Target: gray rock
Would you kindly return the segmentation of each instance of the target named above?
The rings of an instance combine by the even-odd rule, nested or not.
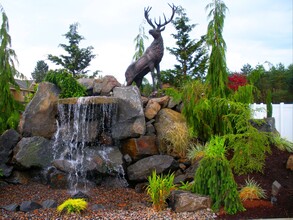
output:
[[[9,177],[11,175],[13,168],[12,166],[8,166],[5,164],[0,164],[0,168],[2,171],[3,176],[5,177]]]
[[[7,206],[2,206],[1,208],[7,211],[11,211],[14,212],[19,211],[20,207],[18,204],[12,203],[14,204],[5,205]]]
[[[42,208],[46,209],[49,208],[56,208],[57,206],[57,202],[54,200],[48,199],[50,200],[47,200],[43,202],[42,203]]]
[[[49,139],[55,134],[57,127],[56,123],[57,107],[57,103],[60,92],[60,89],[55,85],[51,83],[46,82],[40,83],[37,91],[35,95],[31,101],[26,107],[19,124],[19,128],[20,132],[24,137],[39,136],[44,137]]]
[[[94,81],[93,90],[93,94],[96,95],[110,95],[110,92],[116,87],[120,87],[121,85],[114,76],[109,75],[105,75],[102,79],[97,79]]]
[[[113,122],[112,131],[112,137],[115,139],[123,139],[131,137],[138,137],[145,133],[145,119],[142,102],[139,90],[136,86],[129,86],[127,87],[115,87],[113,91],[114,97],[118,98],[118,104],[117,121]]]
[[[174,158],[168,155],[156,155],[145,158],[144,158],[129,166],[128,165],[127,172],[129,180],[136,181],[140,181],[147,180],[147,177],[151,175],[153,170],[156,170],[156,173],[159,174],[168,171],[172,171],[177,168],[178,168],[178,164],[174,159]]]
[[[4,164],[8,162],[11,158],[12,149],[14,148],[20,139],[21,138],[20,134],[16,131],[12,129],[8,129],[10,130],[6,130],[0,137],[0,164]]]
[[[196,194],[187,191],[179,190],[175,190],[171,192],[170,199],[170,205],[173,211],[178,212],[190,212],[197,211],[202,209],[206,209],[211,207],[211,200],[209,197]]]
[[[31,211],[42,208],[42,207],[39,203],[32,201],[25,201],[21,203],[20,207],[20,211],[26,212]]]
[[[48,167],[53,159],[53,153],[52,146],[53,142],[46,139],[42,137],[38,137],[37,136],[33,137],[23,138],[18,143],[14,150],[13,162],[20,168],[25,169],[37,167],[38,168],[44,168]]]

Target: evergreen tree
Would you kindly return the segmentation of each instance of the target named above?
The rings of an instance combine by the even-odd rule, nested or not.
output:
[[[17,59],[15,51],[11,47],[11,38],[9,34],[8,35],[9,29],[9,25],[8,18],[3,8],[0,3],[0,11],[2,15],[2,24],[0,30],[0,81],[0,115],[0,135],[4,131],[9,128],[16,128],[18,124],[19,118],[19,111],[21,108],[20,104],[15,101],[12,95],[10,89],[10,85],[17,89],[19,88],[14,79],[14,77],[23,77],[23,75],[16,70],[14,63]]]
[[[197,41],[190,38],[190,33],[196,25],[194,24],[188,24],[190,20],[189,19],[186,14],[185,9],[180,6],[176,12],[178,16],[172,22],[177,32],[178,33],[172,34],[172,35],[176,41],[176,47],[171,48],[167,48],[171,54],[175,56],[179,64],[176,64],[174,70],[168,72],[167,74],[170,74],[169,79],[172,79],[176,81],[170,82],[176,86],[180,86],[183,82],[189,79],[204,79],[205,74],[207,66],[208,57],[207,53],[207,49],[205,43],[205,37],[201,37],[201,39]]]
[[[70,25],[69,31],[64,35],[67,40],[68,38],[69,44],[70,45],[62,44],[58,45],[63,48],[68,54],[69,55],[60,55],[60,57],[51,55],[52,54],[48,55],[48,59],[54,63],[58,65],[60,65],[71,72],[73,76],[82,75],[87,73],[89,71],[85,70],[90,64],[91,60],[95,58],[96,55],[92,54],[93,47],[91,46],[90,46],[86,48],[80,48],[79,45],[80,41],[84,39],[84,37],[78,34],[78,23],[74,24]]]
[[[33,79],[34,79],[36,83],[42,82],[46,75],[49,69],[48,65],[44,62],[46,61],[41,60],[39,61],[38,61],[34,70],[31,74]]]
[[[212,2],[206,6],[206,10],[210,9],[208,16],[209,19],[211,19],[208,25],[207,36],[207,43],[211,48],[211,52],[209,62],[209,66],[207,76],[207,81],[210,85],[212,89],[212,95],[222,97],[226,97],[227,89],[227,85],[228,73],[226,63],[226,54],[225,56],[226,48],[226,44],[223,38],[222,34],[223,30],[226,11],[228,9],[222,0],[212,0]]]

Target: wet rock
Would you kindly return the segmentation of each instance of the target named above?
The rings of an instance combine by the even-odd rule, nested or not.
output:
[[[174,159],[174,158],[168,155],[156,155],[145,158],[144,158],[129,166],[128,165],[127,172],[129,180],[136,181],[140,181],[147,180],[147,177],[151,175],[152,171],[156,170],[157,174],[159,174],[168,171],[172,171],[178,168],[178,164]]]
[[[49,208],[56,208],[57,206],[57,202],[54,200],[48,199],[50,200],[47,200],[43,202],[42,202],[41,206],[42,204],[42,208],[46,209]]]
[[[68,181],[68,175],[64,172],[60,171],[56,169],[52,169],[52,171],[48,174],[47,179],[48,179],[48,183],[50,186],[51,187],[55,189],[68,189],[69,184]]]
[[[145,157],[153,155],[159,154],[159,152],[156,143],[156,137],[154,136],[143,136],[139,138],[133,138],[122,141],[121,146],[121,150],[123,154],[127,154],[130,155],[133,160],[136,161]]]
[[[179,190],[175,190],[171,192],[170,199],[170,205],[173,211],[178,212],[192,212],[197,211],[202,209],[206,209],[211,207],[211,200],[209,197],[196,194],[186,191]]]
[[[42,207],[39,203],[32,201],[25,201],[21,203],[20,207],[20,211],[27,212],[42,208]]]
[[[56,131],[57,127],[56,123],[57,107],[57,103],[60,93],[60,89],[56,85],[47,82],[39,83],[38,89],[36,93],[30,103],[26,107],[19,124],[19,128],[20,132],[24,137],[38,136],[44,137],[49,139],[52,138]]]
[[[20,184],[25,185],[29,183],[29,179],[31,178],[26,172],[16,171],[16,170],[12,172],[12,173],[9,177],[5,179],[6,181],[7,182],[13,184]]]
[[[89,201],[89,199],[90,199],[88,195],[80,191],[78,191],[78,192],[74,194],[71,198],[74,199],[83,199],[87,201]]]
[[[13,168],[13,166],[8,166],[5,164],[0,164],[0,170],[2,171],[2,175],[5,177],[9,177],[11,175]]]
[[[40,168],[44,168],[48,167],[53,159],[53,152],[52,148],[53,142],[46,139],[42,137],[35,136],[35,137],[22,138],[14,149],[13,151],[14,155],[13,157],[13,161],[16,165],[17,166],[22,169],[35,168],[35,167]]]
[[[114,97],[119,98],[118,103],[117,118],[116,122],[113,122],[112,127],[112,137],[115,139],[124,139],[132,137],[138,137],[145,133],[145,119],[142,102],[139,90],[136,86],[130,86],[126,87],[115,87],[113,91]]]

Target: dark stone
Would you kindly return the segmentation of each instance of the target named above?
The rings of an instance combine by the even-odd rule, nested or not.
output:
[[[0,164],[4,164],[8,162],[11,158],[12,149],[14,148],[20,139],[21,138],[20,134],[16,131],[12,129],[10,129],[6,131],[0,136]]]
[[[54,200],[47,200],[43,202],[42,203],[42,208],[46,209],[49,208],[56,208],[57,206],[57,202]]]
[[[12,203],[14,204],[5,205],[7,206],[2,206],[1,208],[5,210],[14,212],[19,211],[20,207],[18,204]]]
[[[91,206],[91,210],[95,211],[104,210],[105,208],[103,205],[99,204],[95,204]]]
[[[176,170],[178,167],[178,162],[176,162],[172,156],[166,155],[156,155],[145,158],[144,158],[129,166],[128,165],[127,172],[129,180],[136,181],[142,181],[147,180],[147,177],[151,175],[152,171],[156,170],[157,174],[163,173]]]
[[[32,201],[25,201],[21,203],[20,207],[20,211],[26,212],[31,211],[42,208],[42,207],[39,203]]]
[[[89,201],[89,196],[86,194],[80,191],[79,191],[70,198],[75,199],[83,199],[87,201]]]
[[[12,166],[8,166],[5,164],[0,164],[0,168],[2,171],[3,176],[5,177],[9,177],[11,175],[13,168]]]

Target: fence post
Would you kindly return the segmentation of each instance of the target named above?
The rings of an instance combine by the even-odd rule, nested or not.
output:
[[[284,117],[284,109],[283,111],[284,107],[284,103],[282,101],[279,106],[279,132],[281,135],[283,128],[282,130],[284,123],[283,119]]]

